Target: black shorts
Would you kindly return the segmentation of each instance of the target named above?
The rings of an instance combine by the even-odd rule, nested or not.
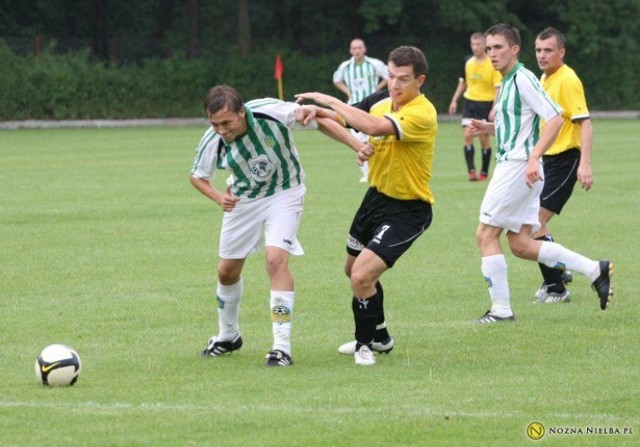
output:
[[[565,205],[571,196],[574,186],[577,180],[577,170],[579,165],[581,153],[579,149],[570,149],[557,155],[543,156],[544,184],[543,189],[540,195],[540,206],[559,215]]]
[[[464,101],[462,113],[462,125],[466,126],[468,122],[471,118],[488,120],[490,111],[491,111],[494,102],[488,101],[476,101],[465,99]]]
[[[358,256],[361,251],[366,248],[372,251],[384,261],[387,267],[391,268],[397,260],[430,225],[432,220],[432,209],[430,203],[420,200],[400,200],[389,197],[379,192],[374,188],[369,188],[352,222],[347,243],[347,252],[353,256]]]

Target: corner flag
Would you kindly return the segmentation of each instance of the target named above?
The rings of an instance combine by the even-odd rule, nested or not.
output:
[[[278,87],[279,99],[283,101],[283,92],[282,79],[282,75],[284,71],[284,65],[282,61],[280,54],[276,55],[274,73],[274,77],[278,82]]]

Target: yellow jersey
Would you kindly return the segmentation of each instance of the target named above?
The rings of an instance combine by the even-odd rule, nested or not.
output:
[[[590,118],[586,102],[583,85],[573,69],[572,69],[565,64],[549,77],[543,74],[541,78],[541,83],[544,89],[553,100],[564,110],[562,114],[563,120],[563,124],[557,138],[551,146],[545,153],[545,155],[556,155],[572,148],[581,148],[581,127],[578,121]],[[545,123],[541,121],[541,133]]]
[[[375,152],[369,160],[369,177],[370,185],[389,197],[401,200],[414,200],[419,199],[433,204],[435,200],[430,187],[430,183],[437,131],[437,115],[434,105],[421,93],[397,111],[392,111],[392,101],[388,97],[374,104],[369,111],[371,115],[388,119],[392,122],[396,130],[396,134],[369,138],[370,143],[374,146]]]
[[[501,74],[493,68],[489,57],[484,58],[482,62],[478,63],[475,57],[471,56],[465,64],[464,77],[466,85],[466,89],[463,95],[468,100],[476,101],[493,102],[495,98],[496,89],[499,88],[502,78]]]

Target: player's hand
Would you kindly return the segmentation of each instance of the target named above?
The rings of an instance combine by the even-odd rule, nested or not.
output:
[[[544,180],[543,176],[540,169],[540,164],[538,158],[530,157],[527,166],[525,173],[525,179],[526,185],[530,188],[532,188],[533,184],[540,180],[540,181]]]
[[[296,102],[300,103],[306,100],[310,100],[316,103],[321,105],[328,106],[333,101],[337,99],[332,96],[316,92],[308,92],[306,93],[300,93],[295,95]]]
[[[586,191],[590,189],[593,183],[592,173],[590,164],[584,165],[580,164],[577,171],[577,178],[582,188]]]
[[[224,194],[223,194],[220,206],[224,212],[229,212],[233,210],[240,199],[231,193],[231,186],[229,186]]]
[[[486,129],[487,123],[485,120],[480,120],[472,118],[467,126],[468,130],[472,136],[479,136],[488,133]]]
[[[365,144],[359,148],[357,156],[357,163],[361,166],[367,161],[374,155],[374,150],[373,146],[369,143]]]
[[[295,115],[295,121],[303,125],[307,125],[310,122],[316,118],[316,109],[314,106],[304,105],[296,110]]]
[[[450,115],[454,115],[456,113],[457,107],[457,102],[452,100],[449,106],[448,112]]]

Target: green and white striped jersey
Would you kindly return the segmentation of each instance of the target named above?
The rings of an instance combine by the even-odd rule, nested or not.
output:
[[[562,113],[562,108],[552,100],[544,90],[533,73],[524,67],[523,63],[518,63],[502,81],[496,104],[495,129],[497,148],[496,161],[500,162],[510,160],[528,160],[530,154],[538,140],[540,119],[547,121],[557,115]]]
[[[251,199],[263,198],[303,183],[305,174],[300,162],[291,129],[317,129],[317,124],[314,120],[305,127],[295,121],[295,112],[299,105],[292,102],[285,102],[270,98],[250,101],[245,104],[248,131],[231,142],[227,143],[211,127],[206,131],[197,148],[191,171],[192,176],[213,181],[216,169],[226,169],[231,175],[231,191],[235,196]]]
[[[354,57],[340,64],[333,76],[333,83],[344,82],[351,92],[349,103],[353,104],[360,101],[369,95],[375,92],[376,87],[382,79],[386,79],[388,75],[386,65],[378,59],[372,58],[365,56],[364,61],[360,64],[356,64]]]

